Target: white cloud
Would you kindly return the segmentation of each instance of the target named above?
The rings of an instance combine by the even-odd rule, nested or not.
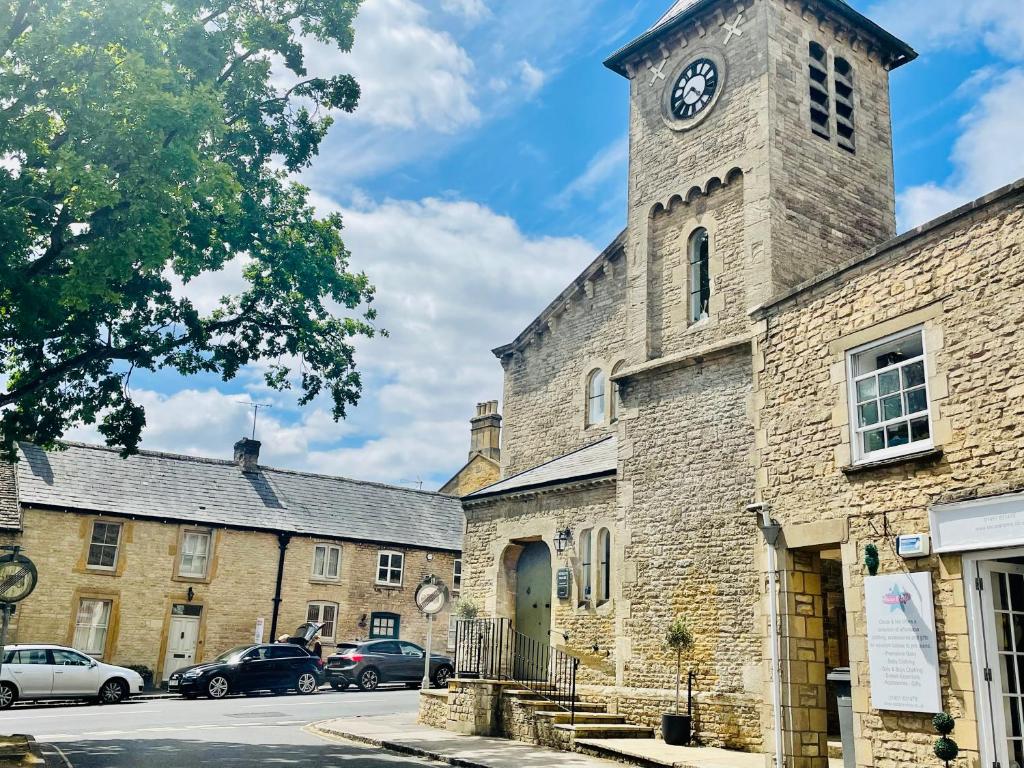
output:
[[[529,94],[533,94],[540,90],[547,80],[547,74],[527,61],[524,60],[519,62],[519,76],[521,81]]]
[[[441,7],[445,12],[465,18],[471,21],[477,21],[483,18],[489,14],[489,10],[483,0],[441,0]]]
[[[562,209],[567,208],[578,198],[591,199],[600,193],[605,192],[613,183],[621,188],[626,182],[629,147],[628,137],[624,136],[603,149],[591,159],[584,171],[561,190],[550,202],[553,207]]]
[[[951,157],[955,169],[951,177],[941,184],[931,183],[909,188],[898,196],[899,227],[905,230],[921,224],[962,204],[987,193],[1024,175],[1024,153],[1016,150],[1024,123],[1024,69],[1014,69],[997,78],[994,84],[978,101],[975,107],[961,120],[962,132],[954,146]]]
[[[230,456],[232,443],[251,429],[252,412],[240,403],[252,399],[273,402],[274,409],[260,412],[257,437],[263,441],[262,460],[266,464],[394,483],[422,478],[428,488],[438,486],[465,461],[469,443],[469,420],[476,402],[501,396],[502,369],[489,350],[512,339],[594,257],[595,247],[579,238],[531,237],[522,232],[514,220],[473,202],[434,199],[374,202],[362,196],[347,208],[314,194],[320,212],[339,211],[344,215],[346,243],[377,287],[380,322],[391,336],[357,342],[357,364],[364,378],[364,398],[341,425],[332,422],[328,404],[320,401],[300,411],[295,405],[295,394],[266,392],[259,379],[259,367],[249,366],[237,381],[217,389],[188,388],[166,395],[144,388],[133,389],[132,395],[147,410],[142,448],[218,457]],[[225,269],[192,295],[200,303],[213,301],[233,289],[234,272]],[[72,439],[102,442],[95,429],[85,427],[67,435]]]
[[[997,55],[1012,60],[1024,59],[1024,15],[1017,0],[882,0],[871,7],[867,13],[874,21],[924,50],[932,50],[951,47],[962,48],[980,43]]]

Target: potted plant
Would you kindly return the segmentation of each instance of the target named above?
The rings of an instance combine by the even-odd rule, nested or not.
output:
[[[690,699],[688,695],[688,713],[684,716],[680,711],[680,692],[681,662],[683,653],[690,650],[693,645],[693,636],[687,621],[684,617],[678,616],[669,627],[666,636],[666,646],[676,653],[676,684],[675,711],[671,713],[665,713],[662,717],[662,735],[666,744],[680,746],[689,744],[692,736],[692,709]]]

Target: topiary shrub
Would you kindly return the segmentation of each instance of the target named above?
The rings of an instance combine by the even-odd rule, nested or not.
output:
[[[960,749],[954,740],[948,738],[948,734],[955,729],[955,719],[947,713],[939,713],[933,719],[933,725],[940,736],[935,742],[933,749],[935,755],[946,763],[947,768],[950,762],[956,759]]]

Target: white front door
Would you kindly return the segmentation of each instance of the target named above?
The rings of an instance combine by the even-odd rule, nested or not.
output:
[[[193,665],[195,658],[200,620],[199,616],[182,616],[172,615],[163,672],[163,677],[166,681],[172,673],[178,669]]]
[[[994,746],[999,764],[1011,768],[1024,768],[1024,565],[995,561],[979,562],[979,575],[983,582],[981,593],[985,632],[987,697],[991,715]]]

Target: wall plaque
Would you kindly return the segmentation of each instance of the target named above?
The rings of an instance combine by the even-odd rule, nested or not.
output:
[[[903,573],[866,577],[865,591],[871,702],[876,709],[934,714],[942,710],[931,572]]]
[[[949,504],[937,505],[929,510],[934,552],[938,553],[1018,546],[1024,544],[1024,493],[1016,493]]]

